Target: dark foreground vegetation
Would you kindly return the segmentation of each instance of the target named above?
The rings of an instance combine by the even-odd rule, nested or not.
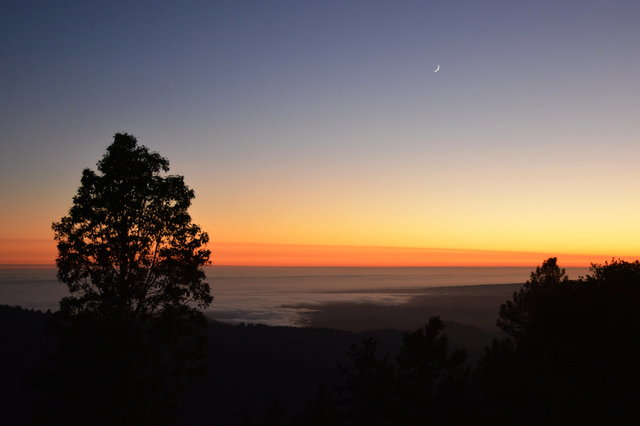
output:
[[[472,362],[456,341],[448,342],[447,329],[456,330],[457,324],[444,324],[438,317],[414,332],[384,331],[361,333],[324,329],[211,324],[202,333],[207,342],[202,367],[176,392],[162,392],[166,399],[153,399],[141,394],[131,396],[129,402],[144,401],[167,415],[163,423],[186,425],[476,425],[637,424],[640,419],[640,263],[619,261],[593,266],[589,276],[570,282],[552,257],[533,272],[529,281],[500,308],[498,325],[506,334],[488,345],[478,362]],[[78,396],[78,391],[68,392],[64,377],[51,373],[59,346],[47,331],[53,315],[2,306],[0,310],[0,330],[3,343],[0,364],[3,379],[2,424],[55,424],[49,402]],[[108,395],[126,394],[130,389],[112,389],[95,395],[83,395],[83,402],[114,408],[120,406]],[[110,364],[106,359],[82,379],[88,383],[102,375],[100,368]],[[78,350],[76,362],[81,363],[86,354]],[[96,419],[86,418],[84,424],[97,424]],[[65,401],[71,409],[79,401]],[[55,383],[42,383],[56,376]],[[158,386],[166,386],[168,382],[158,381]]]
[[[331,329],[288,327],[271,327],[260,325],[232,325],[210,321],[205,333],[206,345],[203,367],[180,393],[176,402],[174,424],[199,425],[255,423],[261,424],[264,417],[281,411],[282,416],[289,419],[314,400],[321,385],[331,393],[342,378],[338,364],[350,366],[349,348],[367,339],[374,339],[379,352],[395,358],[402,344],[403,332],[398,330],[381,330],[356,333]],[[31,424],[34,414],[43,412],[42,400],[48,398],[40,388],[43,377],[50,376],[51,360],[56,351],[56,342],[48,328],[54,314],[27,310],[17,307],[0,306],[0,333],[3,343],[3,350],[0,354],[0,374],[3,379],[2,402],[3,424]],[[480,329],[453,323],[447,323],[456,343],[469,349],[477,360],[481,354],[477,336],[489,342],[491,334]],[[61,396],[56,394],[62,387],[54,383],[50,390],[54,392],[54,400]],[[97,369],[85,379],[94,380],[100,373]],[[51,424],[52,419],[45,415],[40,424]],[[75,361],[87,355],[80,350]],[[85,390],[91,386],[80,387]]]

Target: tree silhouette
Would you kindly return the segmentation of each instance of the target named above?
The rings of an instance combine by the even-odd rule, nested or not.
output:
[[[501,306],[499,324],[510,339],[495,342],[487,351],[478,375],[482,423],[493,424],[553,425],[558,424],[637,424],[640,420],[640,413],[637,409],[640,402],[636,387],[640,381],[640,369],[637,362],[640,353],[640,263],[615,260],[601,264],[593,264],[587,277],[572,281],[567,279],[564,271],[558,267],[555,258],[549,258],[531,275],[531,279],[512,299]]]
[[[394,362],[389,360],[388,356],[378,357],[376,340],[372,338],[364,339],[360,345],[353,345],[347,353],[350,363],[350,368],[341,367],[344,384],[340,388],[342,420],[344,424],[355,425],[403,425],[407,426],[427,424],[442,425],[464,424],[466,389],[470,369],[466,365],[466,352],[462,350],[450,350],[448,338],[443,332],[445,325],[439,317],[432,317],[426,325],[414,331],[405,333],[400,351]],[[332,424],[341,424],[334,419]]]
[[[377,352],[377,341],[373,338],[366,338],[358,345],[352,345],[346,354],[351,363],[349,368],[339,365],[340,371],[345,383],[341,386],[342,398],[342,404],[345,410],[347,424],[378,425],[392,425],[395,407],[395,371],[387,356],[378,359]]]
[[[465,351],[460,349],[450,350],[447,335],[443,333],[445,326],[440,317],[432,317],[425,326],[405,335],[398,359],[398,382],[397,386],[401,408],[398,412],[402,424],[411,425],[426,424],[455,424],[463,412],[461,406],[463,401],[465,382],[469,371],[465,364],[467,356]]]
[[[536,321],[537,309],[541,307],[539,301],[543,294],[555,291],[557,286],[568,283],[568,278],[564,269],[559,268],[557,264],[557,258],[553,257],[546,260],[530,274],[530,278],[519,291],[513,294],[513,300],[507,301],[500,307],[499,316],[497,324],[503,331],[516,340],[520,339],[522,335],[526,333],[530,326]]]
[[[209,263],[208,235],[192,222],[188,210],[195,193],[186,186],[182,176],[168,175],[169,161],[139,144],[134,136],[118,133],[98,164],[98,172],[84,169],[81,184],[68,215],[52,226],[58,246],[58,279],[67,285],[70,295],[61,300],[54,327],[59,337],[59,348],[55,369],[58,390],[49,406],[48,423],[81,424],[107,424],[163,424],[169,422],[171,409],[176,400],[175,391],[186,372],[198,370],[204,335],[199,331],[206,323],[201,311],[213,301],[201,267]]]
[[[88,311],[134,321],[177,309],[206,308],[212,301],[209,285],[202,280],[206,277],[201,267],[209,262],[210,251],[203,248],[209,236],[193,223],[187,210],[195,193],[185,185],[182,176],[161,176],[160,172],[169,172],[169,162],[158,154],[138,145],[134,137],[127,134],[116,134],[104,157],[98,164],[98,173],[86,168],[83,172],[81,184],[68,215],[52,225],[59,254],[56,260],[59,280],[68,285],[71,296],[62,300],[61,309],[73,314]]]

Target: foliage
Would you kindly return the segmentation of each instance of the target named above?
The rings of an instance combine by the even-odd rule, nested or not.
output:
[[[357,425],[414,425],[427,423],[443,425],[452,424],[460,417],[460,403],[463,399],[464,387],[468,373],[466,365],[466,353],[461,350],[450,351],[447,337],[443,334],[444,324],[438,317],[432,317],[424,327],[404,335],[403,343],[395,362],[389,360],[388,356],[378,357],[376,340],[370,338],[362,341],[360,345],[353,345],[347,354],[351,362],[350,368],[342,368],[344,383],[340,389],[342,417],[346,424]]]
[[[458,349],[451,351],[448,342],[448,338],[443,332],[445,325],[439,317],[432,317],[425,326],[410,333],[405,334],[404,341],[398,360],[399,373],[398,390],[400,399],[404,406],[398,415],[404,417],[403,424],[423,424],[425,419],[430,419],[433,424],[448,424],[454,421],[459,409],[451,409],[463,399],[464,385],[468,371],[465,365],[467,357],[465,351]]]
[[[71,296],[62,300],[61,309],[72,314],[87,311],[136,320],[142,317],[156,315],[192,304],[197,308],[203,308],[211,304],[212,298],[201,267],[209,262],[210,251],[203,248],[209,236],[193,223],[187,210],[195,193],[185,185],[182,176],[162,176],[160,172],[169,172],[169,162],[158,154],[138,145],[135,137],[125,134],[116,134],[104,157],[98,164],[98,173],[86,168],[83,172],[81,184],[68,215],[52,225],[59,254],[56,260],[59,280],[68,286]]]
[[[168,423],[177,398],[176,393],[187,374],[199,371],[204,339],[201,329],[207,324],[201,311],[213,301],[201,267],[209,263],[208,235],[192,222],[187,211],[195,193],[185,185],[182,176],[168,175],[169,163],[165,158],[143,146],[130,134],[116,134],[104,157],[98,163],[98,172],[84,169],[81,184],[68,215],[52,225],[58,248],[58,279],[67,285],[70,295],[62,299],[52,326],[58,337],[58,352],[49,382],[57,385],[50,389],[43,421],[50,424],[87,424],[89,416],[92,424],[155,425]]]
[[[499,324],[510,338],[501,342],[497,341],[489,348],[477,374],[480,386],[475,395],[482,395],[480,406],[487,424],[566,424],[603,423],[632,424],[640,421],[640,417],[636,408],[640,402],[636,389],[640,376],[637,360],[640,353],[640,263],[615,260],[601,264],[593,264],[586,278],[570,281],[556,263],[556,258],[550,258],[532,274],[531,279],[513,298],[501,307]],[[531,413],[526,419],[522,419],[521,412]]]
[[[386,356],[378,359],[377,352],[377,341],[372,338],[367,338],[358,345],[352,345],[347,353],[347,355],[351,362],[350,368],[341,367],[341,372],[344,378],[344,384],[341,388],[342,400],[346,417],[351,424],[386,425],[393,424],[392,419],[394,400],[393,396],[395,392],[395,370]]]
[[[538,301],[544,294],[548,294],[554,291],[558,285],[567,285],[568,279],[565,270],[558,267],[556,257],[547,259],[543,262],[542,266],[536,267],[535,271],[531,273],[530,278],[518,292],[514,293],[513,300],[507,301],[500,307],[499,318],[497,324],[501,329],[511,337],[517,340],[527,333],[528,329],[537,319],[538,314],[537,310],[540,306]]]

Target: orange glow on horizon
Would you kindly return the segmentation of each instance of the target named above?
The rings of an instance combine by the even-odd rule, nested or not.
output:
[[[541,264],[547,257],[558,257],[560,265],[564,267],[585,267],[593,263],[600,263],[611,259],[614,255],[579,254],[505,251],[438,248],[373,247],[361,246],[331,245],[275,244],[231,243],[212,243],[209,247],[212,251],[212,260],[214,265],[227,266],[301,266],[388,267],[471,266],[487,267],[512,266],[532,267]],[[53,264],[56,256],[55,241],[39,239],[24,240],[10,239],[0,239],[0,264]],[[635,256],[614,256],[626,260],[636,260]]]
[[[217,245],[212,257],[214,265],[229,266],[330,266],[403,267],[455,266],[468,267],[492,267],[517,266],[532,267],[540,264],[549,257],[558,257],[561,267],[587,267],[594,263],[600,263],[615,257],[604,255],[526,252],[432,248],[373,247],[355,246],[271,244],[222,243]],[[636,260],[633,256],[620,256],[625,260]]]
[[[36,239],[0,239],[0,264],[9,265],[40,265],[53,264],[57,255],[56,246],[54,240]]]

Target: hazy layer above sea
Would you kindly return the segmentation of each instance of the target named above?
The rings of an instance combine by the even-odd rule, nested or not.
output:
[[[440,315],[445,318],[478,326],[490,327],[494,322],[493,313],[519,286],[527,280],[533,268],[525,267],[419,267],[413,268],[327,267],[262,267],[212,266],[205,269],[215,300],[206,313],[210,318],[236,323],[240,322],[279,325],[309,325],[353,329],[363,329],[373,325],[377,328],[409,328],[431,315]],[[1,266],[0,271],[0,304],[14,305],[41,310],[56,310],[60,299],[68,294],[65,286],[57,281],[55,268],[46,266]],[[588,268],[566,268],[571,279],[586,275]]]

